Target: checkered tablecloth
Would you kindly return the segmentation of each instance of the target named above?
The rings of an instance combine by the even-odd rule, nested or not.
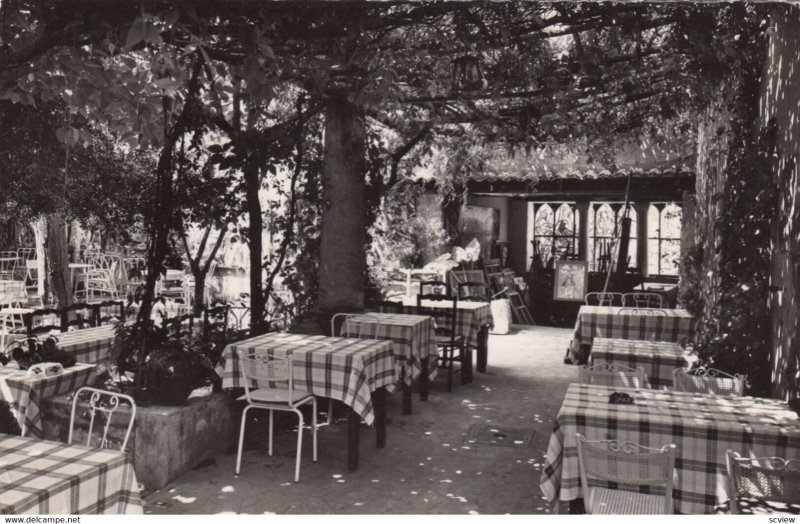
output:
[[[101,326],[62,333],[55,335],[58,340],[57,345],[61,349],[72,354],[78,362],[90,364],[94,364],[101,360],[105,359],[113,348],[115,340],[116,326],[110,325]]]
[[[292,356],[294,387],[320,397],[326,397],[341,401],[350,407],[370,426],[374,420],[374,410],[370,393],[382,387],[392,390],[399,377],[396,367],[391,342],[384,340],[346,338],[304,335],[284,333],[270,333],[228,345],[223,352],[224,364],[216,368],[222,379],[222,389],[244,387],[237,353],[244,350],[249,354],[258,353],[280,357]]]
[[[438,352],[435,337],[434,323],[431,317],[416,315],[377,313],[370,313],[366,316],[357,316],[349,318],[346,322],[344,327],[349,336],[359,336],[363,338],[375,338],[391,341],[394,356],[403,371],[402,375],[406,384],[410,385],[421,374],[423,361],[428,360],[428,379],[434,379],[437,373],[437,358]]]
[[[491,310],[490,303],[484,302],[458,301],[457,306],[456,317],[455,321],[456,325],[456,330],[459,335],[463,336],[468,347],[477,347],[478,343],[478,333],[482,325],[491,325],[493,321]],[[403,297],[402,302],[402,312],[406,314],[418,314],[417,301],[416,296],[412,297]],[[441,302],[422,300],[422,308],[446,308],[446,302]],[[449,307],[453,307],[451,302]]]
[[[558,414],[547,452],[545,466],[540,479],[541,492],[549,499],[572,500],[582,497],[575,433],[581,433],[589,440],[615,439],[657,448],[670,444],[676,444],[676,471],[673,495],[676,512],[691,514],[712,513],[714,507],[728,500],[725,450],[731,449],[745,456],[800,458],[800,419],[785,403],[770,399],[747,397],[720,397],[698,394],[571,384]],[[634,398],[636,405],[612,405],[607,402],[612,391],[624,391]]]
[[[50,441],[45,441],[22,437],[0,435],[0,514],[80,515],[85,514],[142,514],[142,502],[132,463],[129,457],[117,450],[102,450]]]
[[[647,382],[651,388],[658,389],[673,388],[672,372],[677,368],[689,368],[696,358],[678,344],[673,342],[595,338],[593,342],[589,360],[590,365],[606,362],[616,364],[620,364],[634,369],[640,367],[644,368]]]
[[[43,433],[39,405],[42,400],[49,397],[70,392],[88,384],[94,370],[95,365],[79,364],[64,370],[61,374],[43,378],[27,376],[27,371],[20,370],[14,361],[8,365],[0,368],[0,397],[11,405],[11,409],[19,424],[23,435],[30,434],[37,437],[42,437]]]
[[[581,345],[592,345],[593,339],[597,337],[633,340],[642,340],[676,342],[692,338],[693,333],[694,319],[687,311],[680,309],[659,309],[667,315],[658,314],[653,316],[641,315],[619,314],[621,307],[596,306],[582,305],[579,311],[571,344],[569,349],[568,356],[573,363],[583,363],[587,357],[581,350]]]

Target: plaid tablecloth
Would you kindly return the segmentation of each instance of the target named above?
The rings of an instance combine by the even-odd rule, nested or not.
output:
[[[116,326],[110,325],[89,328],[57,334],[57,341],[58,348],[73,354],[78,362],[90,364],[94,364],[105,358],[114,346]]]
[[[394,357],[402,368],[404,381],[409,385],[421,374],[422,368],[421,362],[428,360],[428,375],[430,380],[434,379],[437,373],[437,357],[438,353],[435,338],[434,322],[431,317],[416,315],[377,313],[369,313],[368,316],[349,318],[344,327],[351,336],[359,335],[363,338],[375,337],[379,339],[391,341]],[[377,322],[373,321],[370,317],[375,317]]]
[[[666,318],[660,314],[652,316],[641,315],[619,314],[621,307],[596,306],[582,305],[579,311],[571,344],[569,349],[568,356],[573,363],[583,363],[588,356],[581,353],[581,345],[592,345],[593,339],[597,337],[633,340],[642,340],[676,342],[691,338],[693,334],[694,319],[687,311],[680,309],[659,309],[666,314]]]
[[[244,387],[237,351],[255,352],[278,357],[292,356],[294,386],[298,389],[307,391],[316,396],[331,398],[341,401],[352,408],[370,426],[374,420],[374,410],[370,393],[384,386],[391,391],[398,378],[391,342],[383,340],[313,336],[283,333],[270,333],[228,345],[223,352],[224,364],[216,368],[222,379],[222,389]]]
[[[677,368],[689,368],[696,357],[691,356],[688,351],[682,348],[678,343],[672,342],[595,338],[593,342],[589,360],[591,365],[603,362],[620,364],[634,369],[640,367],[644,368],[647,382],[651,388],[658,389],[672,388],[673,384],[672,372]]]
[[[13,361],[9,366],[0,367],[0,397],[11,405],[11,409],[19,424],[23,435],[30,434],[37,437],[42,437],[43,433],[40,416],[39,405],[42,399],[76,390],[89,383],[95,366],[79,363],[72,367],[67,369],[61,374],[43,378],[27,376],[27,371],[21,371]]]
[[[468,347],[477,347],[478,343],[478,333],[482,325],[493,324],[493,319],[489,302],[481,302],[459,301],[457,305],[456,319],[455,320],[457,333],[463,336]],[[417,301],[416,297],[402,297],[402,312],[411,315],[418,314]],[[424,300],[421,305],[425,308],[440,308],[447,307],[444,302],[437,302]]]
[[[581,433],[589,440],[615,439],[657,448],[674,443],[676,447],[676,472],[673,496],[676,511],[688,514],[712,513],[714,507],[728,500],[725,450],[730,449],[747,456],[776,456],[800,459],[800,419],[786,404],[772,399],[745,397],[720,397],[698,394],[571,384],[557,417],[547,451],[545,466],[540,479],[541,492],[549,499],[572,500],[582,497],[575,433]],[[608,403],[609,393],[622,390],[634,397],[636,405],[613,405]]]
[[[73,514],[142,514],[142,505],[138,485],[130,458],[120,451],[93,449],[81,446],[14,436],[0,435],[0,514]]]

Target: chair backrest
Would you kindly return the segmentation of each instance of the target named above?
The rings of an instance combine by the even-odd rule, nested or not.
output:
[[[744,395],[745,378],[743,375],[732,375],[713,368],[699,367],[688,371],[682,368],[676,368],[673,372],[673,386],[676,391],[695,393],[703,393],[724,396],[740,396]]]
[[[766,501],[796,504],[800,503],[800,460],[794,459],[787,460],[779,457],[766,457],[758,458],[742,457],[737,453],[731,450],[726,450],[726,456],[728,479],[728,492],[730,503],[730,511],[734,514],[739,513],[737,497],[741,495]]]
[[[576,434],[577,446],[582,488],[585,498],[590,502],[586,505],[587,511],[591,511],[592,485],[607,486],[609,482],[631,488],[645,486],[651,487],[664,486],[664,503],[663,510],[666,515],[675,512],[672,497],[676,447],[673,443],[659,449],[646,447],[635,443],[613,440],[589,441],[581,434]]]
[[[238,352],[244,383],[246,398],[250,402],[250,391],[256,383],[255,388],[272,388],[293,390],[292,360],[291,355],[287,357],[277,357],[256,353],[246,355]],[[285,386],[280,388],[281,384]]]
[[[122,323],[126,322],[126,309],[123,301],[108,300],[90,305],[94,308],[95,326]]]
[[[621,365],[605,362],[601,362],[591,366],[582,366],[578,368],[578,375],[580,384],[595,385],[599,385],[615,387],[645,388],[646,376],[644,368],[640,367],[636,369]]]
[[[10,280],[0,280],[0,307],[5,306],[15,306],[27,301],[27,293],[24,281]]]
[[[622,305],[626,307],[647,308],[662,308],[664,303],[663,296],[657,293],[625,293],[622,298]]]
[[[72,327],[80,329],[97,326],[97,310],[94,304],[82,303],[76,303],[66,307],[59,308],[62,330],[65,331]],[[74,317],[70,313],[75,313]]]
[[[436,330],[440,332],[447,329],[447,334],[451,336],[451,342],[455,342],[456,328],[455,323],[456,319],[458,298],[454,296],[438,294],[419,294],[417,297],[417,314],[426,315],[433,318],[436,326]],[[439,307],[423,305],[423,301],[441,302],[442,303]]]
[[[475,301],[486,302],[491,300],[492,295],[490,286],[484,282],[466,281],[468,282],[461,282],[457,284],[457,296],[459,300],[466,301]]]
[[[665,317],[667,316],[666,312],[660,309],[650,309],[630,308],[624,307],[626,308],[621,308],[618,312],[619,315],[641,316],[654,317]]]
[[[23,260],[36,260],[36,249],[31,247],[23,247],[17,249],[17,257]]]
[[[27,332],[28,337],[35,337],[36,335],[45,334],[55,330],[61,332],[67,329],[62,323],[63,317],[60,309],[54,308],[41,308],[33,311],[22,316],[23,322]]]
[[[624,299],[623,294],[615,292],[590,292],[585,295],[585,305],[612,306],[620,306],[624,305]]]
[[[440,294],[451,295],[451,290],[450,286],[447,282],[439,280],[421,280],[420,283],[420,287],[419,294],[426,294],[426,288],[428,288],[427,293],[431,294],[435,293],[437,289],[444,289],[444,292]]]
[[[96,415],[100,412],[105,418],[105,422],[102,427],[102,434],[97,447],[106,448],[109,443],[109,434],[112,418],[120,407],[123,400],[130,405],[130,416],[124,438],[120,447],[120,451],[125,451],[135,421],[136,411],[136,404],[133,398],[127,395],[98,389],[90,387],[82,387],[75,394],[72,405],[68,443],[72,444],[78,402],[83,395],[88,395],[88,407],[90,411],[90,417],[85,446],[91,446],[92,437]]]

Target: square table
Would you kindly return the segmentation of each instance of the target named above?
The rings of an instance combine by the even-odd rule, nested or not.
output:
[[[690,514],[713,513],[715,507],[728,500],[727,485],[726,450],[730,449],[746,456],[778,456],[790,459],[800,459],[800,419],[785,403],[772,399],[748,397],[724,397],[701,394],[575,384],[570,385],[555,422],[540,480],[541,492],[551,501],[568,501],[582,498],[577,451],[576,433],[580,433],[590,440],[614,439],[656,448],[669,444],[676,444],[675,478],[673,497],[676,512]],[[608,403],[609,395],[615,391],[626,392],[634,398],[635,405],[614,405]]]
[[[351,408],[349,419],[348,467],[352,470],[358,469],[358,451],[359,427],[361,418],[369,425],[375,423],[377,448],[385,448],[385,390],[393,390],[398,377],[391,342],[386,340],[360,339],[284,333],[269,333],[228,345],[223,351],[224,365],[216,367],[222,379],[222,389],[244,387],[243,376],[239,365],[238,352],[257,353],[278,357],[292,356],[293,382],[297,389],[306,391],[316,396],[339,400]]]
[[[591,347],[594,337],[635,340],[679,342],[692,338],[694,326],[694,318],[684,309],[637,308],[637,309],[664,312],[651,315],[642,315],[620,314],[621,309],[632,309],[613,306],[594,306],[582,305],[577,317],[573,338],[567,354],[567,360],[574,364],[587,362],[588,353],[582,346]]]
[[[0,514],[11,514],[77,515],[84,514],[142,514],[142,502],[131,459],[119,450],[95,449],[82,446],[8,435],[0,435]]]
[[[26,371],[20,370],[15,361],[4,367],[0,367],[0,398],[9,403],[12,412],[15,416],[24,436],[29,432],[34,436],[42,438],[43,430],[40,415],[39,403],[45,398],[70,392],[88,384],[92,376],[95,366],[87,364],[78,364],[65,369],[63,373],[46,377],[38,377],[28,376]]]
[[[429,380],[436,378],[438,351],[435,338],[435,325],[432,317],[417,315],[382,313],[370,313],[365,316],[354,316],[347,319],[344,327],[348,333],[358,333],[363,338],[375,338],[391,341],[394,356],[400,368],[400,378],[403,389],[403,414],[411,414],[411,387],[413,380],[419,378],[421,400],[427,400]]]
[[[696,359],[690,352],[674,342],[595,338],[593,342],[589,360],[590,365],[604,362],[623,365],[634,369],[640,367],[644,368],[647,382],[651,388],[658,389],[673,388],[673,371],[677,368],[683,368],[688,369]]]
[[[104,325],[102,326],[88,328],[56,334],[58,348],[63,350],[73,355],[79,363],[94,364],[107,358],[110,351],[113,349],[116,337],[116,325]]]

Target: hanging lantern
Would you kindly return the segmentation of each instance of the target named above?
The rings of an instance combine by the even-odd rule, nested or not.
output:
[[[487,83],[484,77],[481,69],[480,62],[475,56],[470,55],[466,55],[458,58],[453,61],[453,69],[451,87],[453,91],[475,91],[486,87]]]

